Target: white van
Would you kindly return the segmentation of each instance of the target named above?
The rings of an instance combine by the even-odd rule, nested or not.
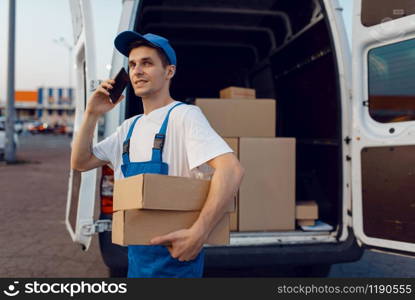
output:
[[[264,269],[277,270],[284,266],[302,266],[300,275],[326,276],[331,264],[360,260],[363,246],[411,256],[415,251],[415,154],[415,85],[412,78],[415,73],[415,10],[410,1],[370,0],[354,0],[353,25],[353,56],[350,55],[341,8],[337,0],[197,0],[124,0],[118,31],[133,30],[143,33],[150,32],[168,37],[177,53],[179,64],[171,89],[173,98],[189,103],[195,98],[217,98],[219,90],[230,85],[256,88],[258,98],[277,98],[277,137],[296,137],[296,200],[314,200],[318,203],[320,220],[330,225],[332,230],[315,232],[300,230],[285,232],[232,232],[230,246],[207,247],[206,274],[235,269],[243,270]],[[112,174],[109,167],[81,173],[71,170],[65,223],[73,240],[87,250],[94,234],[99,233],[102,256],[113,276],[124,274],[127,264],[126,248],[111,244]],[[91,27],[91,6],[89,0],[70,1],[73,16],[77,85],[75,132],[79,129],[86,102],[91,92],[88,87],[96,85],[94,37]],[[112,133],[125,119],[142,112],[142,102],[128,86],[125,100],[106,116],[104,137]],[[123,66],[127,67],[125,58],[114,50],[111,77]],[[100,202],[100,213],[94,208]],[[94,143],[99,140],[96,133]]]

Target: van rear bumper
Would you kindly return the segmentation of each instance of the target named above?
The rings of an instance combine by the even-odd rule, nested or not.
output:
[[[357,243],[354,234],[350,230],[348,239],[344,242],[328,244],[318,244],[280,245],[247,246],[227,247],[206,247],[205,268],[220,269],[228,268],[233,269],[255,267],[255,268],[288,265],[306,265],[331,264],[357,261],[363,256],[363,250]]]
[[[337,243],[285,245],[229,246],[224,246],[206,247],[205,264],[205,270],[211,269],[214,270],[256,268],[268,268],[279,267],[285,265],[289,266],[296,265],[328,265],[338,263],[351,262],[359,260],[363,254],[363,249],[358,246],[353,232],[349,230],[348,238],[345,242]],[[123,270],[126,272],[128,265],[127,247],[122,247],[111,243],[111,232],[104,232],[99,234],[100,249],[104,262],[110,269]],[[107,215],[101,214],[101,219],[111,219],[111,215]]]

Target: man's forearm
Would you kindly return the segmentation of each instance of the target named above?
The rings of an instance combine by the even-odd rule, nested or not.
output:
[[[241,168],[237,166],[230,168],[222,168],[215,170],[214,174],[213,174],[207,199],[203,208],[197,220],[192,227],[198,231],[202,235],[204,239],[207,239],[208,235],[223,216],[230,202],[234,200],[234,196],[239,188],[243,176],[243,172]]]
[[[82,169],[83,164],[88,161],[92,154],[91,150],[92,146],[94,132],[99,116],[89,113],[85,113],[80,129],[75,134],[72,146],[71,159],[71,164],[72,168],[77,169]]]

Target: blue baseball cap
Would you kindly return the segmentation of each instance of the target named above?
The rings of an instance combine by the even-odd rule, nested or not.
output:
[[[134,31],[125,31],[118,34],[114,41],[114,44],[117,50],[125,56],[129,57],[129,52],[131,43],[135,41],[144,40],[148,42],[154,46],[163,50],[167,57],[170,64],[175,65],[177,64],[175,51],[174,50],[167,39],[161,36],[155,34],[149,33],[142,35]]]

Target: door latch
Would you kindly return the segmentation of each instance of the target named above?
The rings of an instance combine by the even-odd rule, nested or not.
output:
[[[89,86],[89,90],[90,92],[94,92],[99,86],[103,81],[104,80],[91,80]]]
[[[82,234],[85,235],[92,235],[96,233],[99,233],[112,230],[112,220],[97,220],[95,223],[91,224],[86,224],[82,226]]]

